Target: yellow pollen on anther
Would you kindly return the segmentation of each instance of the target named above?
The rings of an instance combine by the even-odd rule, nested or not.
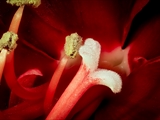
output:
[[[78,51],[80,47],[82,44],[82,37],[81,37],[76,33],[72,33],[71,35],[66,37],[66,41],[64,46],[64,50],[66,55],[71,58],[75,58],[78,53]]]
[[[16,42],[18,39],[18,35],[12,32],[7,32],[3,34],[1,39],[0,40],[0,51],[3,49],[8,49],[6,50],[10,51],[16,48],[17,45]]]
[[[32,5],[33,7],[37,7],[41,4],[41,0],[7,0],[6,2],[12,5],[20,6],[25,5]]]

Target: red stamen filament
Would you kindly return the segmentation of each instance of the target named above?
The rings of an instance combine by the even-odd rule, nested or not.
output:
[[[14,68],[14,51],[15,50],[11,51],[9,55],[7,57],[7,61],[5,66],[4,75],[6,79],[6,81],[11,90],[18,96],[22,98],[32,100],[42,98],[45,93],[44,89],[46,89],[47,85],[47,84],[42,85],[31,89],[32,88],[25,88],[23,87],[19,84],[15,75]],[[17,33],[18,31],[19,25],[22,17],[24,6],[23,6],[19,7],[19,8],[14,15],[14,16],[10,25],[9,31],[11,31]]]
[[[1,79],[3,71],[5,64],[7,54],[7,50],[6,49],[2,49],[2,50],[0,54],[0,81],[1,83]]]
[[[9,29],[9,31],[14,32],[16,34],[17,34],[20,22],[22,17],[24,6],[23,6],[19,7],[19,8],[14,15],[11,22]],[[2,74],[4,67],[6,59],[7,51],[8,50],[3,49],[2,50],[0,54],[0,81],[1,79]]]
[[[66,37],[66,41],[64,46],[64,50],[65,54],[63,58],[61,59],[59,64],[52,77],[48,88],[44,102],[44,109],[46,114],[48,114],[52,107],[53,100],[55,92],[61,76],[64,69],[68,60],[68,59],[72,58],[73,59],[77,56],[78,50],[82,42],[82,38],[76,33],[74,33]]]
[[[44,102],[44,109],[46,114],[51,110],[52,104],[52,103],[56,89],[58,84],[63,71],[69,58],[66,56],[65,56],[60,60],[59,64],[52,77],[46,93],[46,96]]]
[[[18,32],[19,27],[22,16],[24,8],[24,6],[20,6],[14,15],[11,22],[9,29],[9,31],[16,33]]]

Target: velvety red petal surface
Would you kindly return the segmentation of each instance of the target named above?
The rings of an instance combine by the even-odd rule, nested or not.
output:
[[[40,82],[38,78],[42,76],[43,76],[41,72],[37,69],[31,69],[33,70],[29,70],[20,76],[17,80],[20,85],[24,88],[30,88],[34,86],[35,86],[36,80],[38,81],[36,82]],[[14,93],[12,89],[12,92],[10,94],[9,107],[11,107],[21,102],[22,101],[21,98],[19,98],[16,94],[15,96],[15,91]],[[32,90],[34,89],[29,89]],[[17,91],[20,92],[22,91]],[[45,91],[44,89],[43,91]]]
[[[152,19],[144,25],[138,30],[137,31],[133,38],[131,39],[133,40],[130,45],[129,59],[132,70],[135,66],[134,65],[134,61],[136,57],[142,57],[146,59],[147,60],[151,59],[160,55],[159,47],[160,45],[159,41],[160,39],[160,33],[159,35],[160,27],[160,16],[158,17],[156,17]]]
[[[59,59],[61,51],[63,48],[65,36],[73,32],[77,32],[84,38],[91,37],[97,40],[101,43],[103,50],[109,51],[118,45],[124,44],[123,43],[130,27],[131,22],[134,16],[142,9],[145,4],[147,4],[148,0],[134,1],[130,1],[124,0],[120,1],[116,0],[102,1],[95,0],[91,1],[71,1],[73,0],[64,1],[42,0],[42,4],[37,8],[35,9],[28,7],[25,8],[19,32],[19,37],[23,39],[23,41],[20,40],[20,43],[24,43],[24,40],[31,44],[37,48],[55,59]],[[10,21],[16,8],[5,4],[4,8],[2,7],[1,13],[3,18],[1,21],[3,27],[4,23],[5,29],[9,26]],[[16,59],[20,58],[21,60],[16,60],[17,63],[22,62],[28,62],[21,58],[24,58],[19,53],[24,51],[20,50],[16,50],[15,56],[18,52]],[[16,69],[26,69],[29,67],[24,64],[23,68],[20,66],[16,67]],[[21,49],[21,44],[19,44],[17,49]],[[5,2],[2,0],[2,6]],[[34,59],[31,60],[34,61]]]
[[[147,60],[154,58],[160,55],[159,47],[160,43],[159,41],[160,37],[159,30],[160,32],[160,22],[159,24],[160,16],[160,9],[159,4],[157,0],[151,0],[148,5],[146,5],[142,11],[138,14],[132,25],[130,33],[131,33],[129,37],[127,38],[131,39],[128,41],[128,45],[130,46],[129,57],[129,63],[132,70],[135,68],[137,68],[137,64],[140,64],[146,61]]]
[[[123,84],[123,87],[121,93],[117,94],[118,95],[112,98],[113,99],[108,99],[104,100],[104,105],[103,103],[100,109],[102,110],[97,111],[96,118],[97,120],[105,118],[107,119],[116,120],[143,120],[155,119],[160,117],[160,111],[159,113],[160,107],[160,102],[159,104],[160,98],[160,87],[159,89],[160,79],[159,73],[160,65],[160,57],[159,57],[149,61],[145,64],[141,66],[138,70],[132,72],[127,78]]]
[[[9,108],[5,110],[1,111],[0,115],[0,119],[18,119],[30,119],[37,118],[37,116],[41,116],[43,113],[43,100],[41,99],[34,101],[28,101],[21,98],[23,97],[18,97],[17,95],[17,90],[15,93],[11,87],[12,91],[10,94],[9,104]],[[37,91],[44,97],[44,93],[43,95],[42,90],[45,91],[46,88],[43,88],[41,91],[38,87],[30,88],[34,86],[35,86],[36,80],[41,80],[37,78],[39,77],[37,76],[42,76],[42,73],[37,69],[32,69],[34,70],[29,70],[20,76],[17,81],[23,87],[28,89],[26,90],[29,90],[33,92],[36,90]],[[22,91],[18,91],[19,92],[24,92]]]
[[[120,1],[118,0],[80,0],[82,1],[74,0],[63,1],[49,0],[42,0],[41,6],[37,8],[26,7],[24,13],[19,33],[20,39],[18,43],[18,46],[15,51],[15,70],[18,77],[30,69],[38,69],[42,72],[44,76],[40,78],[38,84],[49,81],[54,71],[57,64],[56,60],[60,58],[60,54],[64,44],[65,36],[73,32],[78,32],[83,38],[92,37],[100,42],[103,50],[109,51],[118,45],[123,46],[132,21],[135,15],[147,4],[148,0],[133,0],[129,1],[125,0]],[[129,61],[133,72],[128,76],[124,82],[123,88],[120,94],[115,95],[107,88],[100,86],[93,87],[83,96],[68,116],[68,118],[78,118],[87,119],[91,116],[97,119],[102,119],[106,118],[115,120],[120,119],[153,119],[159,117],[159,99],[160,101],[159,93],[159,81],[160,57],[149,61],[146,60],[159,56],[159,46],[158,41],[160,37],[158,33],[160,28],[159,17],[154,17],[141,26],[133,36],[130,43]],[[6,31],[12,16],[16,8],[5,4],[8,8],[0,7],[0,27],[0,34]],[[72,68],[66,69],[61,79],[56,94],[55,103],[63,91],[75,74],[77,69],[77,65]],[[3,82],[0,88],[0,99],[0,103],[5,103],[5,106],[0,104],[0,109],[5,109],[6,104],[9,97],[9,91],[3,80]],[[19,119],[34,114],[30,112],[31,108],[27,107],[24,111],[19,110],[20,113],[15,112],[12,117]],[[39,112],[35,112],[40,116],[42,114],[42,101],[38,101],[38,103],[34,104],[32,109]],[[135,58],[141,58],[143,65],[134,70],[135,66]],[[15,108],[6,110],[4,117],[11,115],[7,112]],[[29,103],[23,103],[18,105],[22,108]],[[100,103],[102,105],[97,109]],[[21,116],[17,117],[19,113]],[[2,115],[1,111],[0,115]]]
[[[42,51],[37,49],[31,45],[29,43],[29,45],[27,44],[19,43],[18,46],[15,51],[15,69],[18,76],[27,71],[30,69],[39,69],[45,77],[50,78],[53,73],[53,71],[57,65],[58,61],[57,61],[46,54]]]
[[[106,0],[108,1],[103,0],[97,1],[99,0],[87,0],[89,1],[83,0],[80,1],[76,0],[59,1],[51,0],[42,0],[42,4],[36,9],[32,9],[26,8],[24,16],[21,27],[21,34],[25,40],[31,43],[51,56],[57,59],[60,55],[60,51],[63,47],[65,36],[73,32],[77,32],[80,35],[85,39],[86,38],[91,37],[99,41],[103,47],[103,49],[110,51],[115,47],[119,45],[123,44],[127,34],[130,27],[131,22],[134,16],[142,9],[145,4],[147,4],[148,0],[142,0],[138,1],[138,0],[134,1],[134,0],[129,1],[125,0],[120,1],[118,0]]]
[[[41,100],[42,101],[31,102],[25,101],[16,105],[16,106],[9,108],[3,111],[0,111],[0,116],[2,120],[21,120],[36,119],[38,115],[39,116],[43,114],[43,101]]]

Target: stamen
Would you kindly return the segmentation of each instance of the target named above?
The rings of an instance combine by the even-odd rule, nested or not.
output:
[[[47,117],[46,120],[57,119],[65,119],[71,110],[84,93],[91,87],[95,85],[104,85],[109,87],[115,93],[120,92],[122,83],[121,80],[120,76],[116,73],[112,71],[102,70],[97,70],[100,53],[100,44],[96,41],[92,39],[87,39],[82,47],[80,47],[79,52],[83,59],[82,65],[81,66],[79,70],[71,82],[65,90],[64,92]]]
[[[19,7],[19,8],[16,12],[13,17],[10,25],[9,30],[10,31],[17,34],[20,23],[22,16],[24,8],[24,6],[23,6]]]
[[[32,5],[33,7],[37,7],[41,4],[41,0],[7,0],[6,2],[12,5],[20,6],[25,5]]]
[[[49,112],[52,106],[52,103],[56,89],[58,85],[60,78],[65,67],[68,60],[68,59],[66,56],[61,59],[59,64],[52,77],[47,90],[46,95],[44,102],[44,110],[46,114]]]
[[[46,88],[47,84],[43,85],[40,86],[34,89],[29,89],[25,88],[18,83],[14,70],[14,49],[16,46],[16,42],[18,38],[17,34],[20,23],[22,17],[24,6],[20,6],[16,12],[13,17],[9,28],[9,32],[5,33],[3,38],[1,42],[2,49],[5,49],[10,50],[10,54],[8,54],[5,67],[4,70],[4,76],[9,87],[16,95],[22,98],[27,99],[33,100],[37,99],[42,98],[45,93],[44,89]]]
[[[61,59],[59,64],[53,75],[48,88],[45,99],[44,104],[44,109],[46,114],[51,110],[52,106],[52,102],[54,97],[55,91],[59,82],[60,78],[69,58],[75,58],[77,56],[79,48],[82,42],[82,38],[76,33],[75,33],[71,34],[72,35],[66,37],[66,42],[64,46],[64,48],[66,55]]]
[[[0,69],[0,80],[2,75],[2,74],[4,67],[6,59],[7,51],[9,51],[9,52],[15,49],[17,45],[16,42],[18,39],[18,35],[16,34],[18,31],[19,26],[21,19],[24,7],[23,6],[19,8],[16,12],[14,16],[10,25],[9,32],[4,33],[1,39],[0,40],[0,64],[1,64]]]
[[[78,53],[78,51],[80,47],[82,44],[82,38],[76,33],[75,33],[71,34],[71,35],[66,37],[66,42],[64,46],[64,50],[66,55],[71,58],[75,58]]]
[[[18,35],[12,32],[6,32],[6,34],[5,32],[0,40],[0,51],[3,49],[8,49],[6,50],[10,51],[16,48],[17,45],[16,42],[18,39]]]
[[[6,59],[7,54],[7,50],[5,49],[3,49],[0,53],[0,81],[1,83],[1,79],[4,67]]]
[[[16,42],[18,39],[18,38],[17,34],[16,34],[12,32],[7,32],[3,34],[1,39],[0,40],[0,53],[1,51],[0,56],[0,80],[1,82],[1,78],[3,71],[6,59],[6,58],[8,51],[10,51],[16,48],[17,45]]]

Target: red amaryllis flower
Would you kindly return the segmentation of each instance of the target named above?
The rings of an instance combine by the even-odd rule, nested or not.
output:
[[[65,119],[124,119],[159,119],[159,78],[159,72],[160,64],[159,56],[160,54],[158,41],[160,37],[158,33],[160,28],[158,4],[156,0],[120,0],[74,0],[61,1],[51,0],[42,0],[41,4],[37,9],[30,6],[25,6],[23,15],[18,34],[19,38],[17,48],[7,56],[1,81],[0,88],[0,119],[46,119],[53,119],[60,118]],[[92,44],[90,50],[84,42],[83,47],[87,47],[86,51],[80,48],[82,59],[80,56],[73,60],[67,58],[68,63],[62,64],[63,56],[63,48],[65,41],[65,37],[70,34],[77,32],[83,39],[92,38],[99,42],[92,43],[101,46],[101,53],[97,70],[97,65],[92,71],[88,67],[91,61],[96,59],[95,57],[100,51],[92,49]],[[18,8],[7,4],[5,0],[1,0],[0,5],[0,31],[1,35],[8,30],[12,16]],[[113,93],[120,83],[119,81],[108,87],[100,85],[103,76],[104,81],[110,77],[115,80],[119,79],[122,83],[122,89],[116,94]],[[88,63],[84,60],[93,52],[93,58]],[[52,94],[52,87],[56,89],[55,94]],[[103,68],[104,75],[99,74]],[[53,85],[48,85],[53,79]],[[79,82],[72,82],[72,81],[83,80]],[[86,56],[83,56],[85,52],[88,52]],[[110,69],[111,73],[105,72]],[[90,83],[86,80],[92,81],[96,81]],[[95,65],[91,63],[91,68]],[[67,87],[68,92],[64,92]],[[61,117],[64,113],[66,117]],[[57,81],[58,86],[54,85]],[[115,75],[121,76],[115,78]],[[70,89],[74,88],[70,93]],[[65,67],[64,72],[62,67]]]

